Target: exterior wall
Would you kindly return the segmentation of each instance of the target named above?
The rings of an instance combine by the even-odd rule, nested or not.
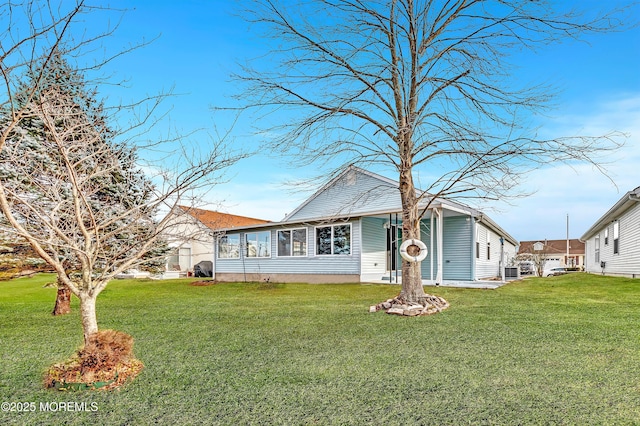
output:
[[[187,265],[186,269],[182,267],[180,272],[193,271],[194,265],[204,260],[213,261],[213,237],[210,230],[203,225],[197,223],[192,219],[185,215],[175,220],[174,227],[171,233],[165,236],[170,247],[177,248],[190,249],[190,254],[189,259],[181,262]],[[175,265],[171,265],[167,264],[167,270],[175,270]]]
[[[471,246],[472,236],[471,229],[472,231],[471,217],[466,216],[453,216],[444,218],[443,229],[443,279],[448,280],[473,280],[472,271],[472,250]]]
[[[476,253],[476,249],[474,246],[474,257],[476,264],[476,279],[480,280],[501,277],[502,272],[500,267],[508,265],[510,260],[516,257],[516,246],[505,240],[502,244],[500,240],[501,236],[489,229],[483,223],[477,223],[476,226],[478,230],[477,234],[479,253]],[[505,262],[501,266],[501,260]]]
[[[619,253],[614,255],[613,228],[613,222],[608,223],[605,227],[601,228],[598,233],[600,246],[599,255],[599,261],[596,260],[596,249],[595,245],[596,241],[595,235],[586,241],[585,256],[585,264],[586,271],[593,273],[601,273],[602,269],[600,265],[600,261],[605,262],[604,273],[608,275],[619,275],[633,277],[640,277],[640,203],[636,203],[633,207],[625,212],[618,218],[620,234],[619,235]],[[605,228],[609,228],[609,239],[608,244],[605,244]]]
[[[431,222],[428,217],[421,222],[421,239],[428,249],[428,254],[421,264],[421,272],[423,280],[428,280],[435,279],[437,272],[438,263],[437,248],[437,242],[438,238],[437,233],[437,225],[435,219],[434,220],[433,239],[431,235]],[[446,228],[444,233],[446,234]]]
[[[360,282],[360,276],[351,274],[324,274],[320,275],[279,273],[274,274],[270,273],[216,273],[216,280],[223,282],[262,282],[266,281],[278,283],[297,283],[320,284],[331,284],[354,283]]]
[[[346,223],[351,223],[351,255],[315,255],[315,226],[301,226],[297,225],[285,226],[281,224],[274,227],[266,227],[242,230],[237,232],[229,231],[227,235],[240,234],[240,241],[242,242],[246,233],[266,231],[270,232],[271,244],[271,250],[270,257],[260,258],[251,258],[245,257],[242,248],[240,252],[240,258],[234,259],[221,259],[216,256],[215,263],[215,277],[220,280],[230,277],[234,277],[241,281],[255,281],[254,277],[260,277],[260,280],[271,279],[280,276],[296,276],[296,282],[308,282],[313,279],[313,275],[328,276],[360,276],[361,237],[361,229],[359,219],[347,222],[338,222],[322,225],[325,226]],[[307,256],[277,257],[277,230],[306,228],[307,232]],[[340,282],[344,282],[341,278]]]
[[[364,280],[379,280],[388,273],[387,266],[387,230],[383,226],[389,221],[380,218],[368,217],[361,218],[362,240],[362,249],[361,274]]]
[[[286,218],[287,221],[310,220],[325,217],[366,214],[372,212],[401,210],[400,195],[397,188],[384,181],[364,173],[352,170],[337,181],[317,194],[298,210]]]

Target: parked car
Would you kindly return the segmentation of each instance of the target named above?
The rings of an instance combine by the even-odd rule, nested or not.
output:
[[[519,263],[520,274],[523,275],[529,275],[534,273],[534,264],[531,262],[527,261],[523,261]]]
[[[555,267],[550,269],[543,272],[543,276],[545,277],[561,275],[567,274],[568,272],[566,267]]]

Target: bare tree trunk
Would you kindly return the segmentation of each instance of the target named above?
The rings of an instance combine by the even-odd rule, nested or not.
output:
[[[418,202],[412,176],[411,168],[410,166],[400,171],[400,182],[399,182],[403,212],[402,236],[404,241],[411,239],[420,239],[420,224]],[[400,295],[400,299],[410,302],[419,302],[426,297],[422,284],[421,267],[421,262],[409,262],[403,259],[402,270],[402,287]]]
[[[83,333],[85,345],[87,345],[91,336],[98,332],[98,328],[96,312],[96,297],[83,294],[81,294],[80,300],[81,320],[82,318]]]
[[[53,310],[52,315],[56,316],[61,315],[65,315],[71,313],[71,291],[68,286],[58,279],[57,284],[57,293],[55,305]]]

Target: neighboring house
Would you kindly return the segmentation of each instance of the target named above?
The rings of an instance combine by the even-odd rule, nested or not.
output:
[[[265,220],[201,209],[192,207],[179,206],[179,213],[173,216],[174,225],[171,233],[168,237],[169,245],[174,248],[174,253],[167,260],[165,276],[167,278],[190,275],[193,271],[194,266],[202,261],[214,261],[214,241],[221,229],[232,229],[239,226],[270,223]]]
[[[555,267],[560,267],[583,268],[585,260],[585,243],[577,239],[549,240],[528,241],[521,241],[518,252],[519,256],[539,254],[544,262],[544,269],[549,269]]]
[[[332,282],[364,282],[397,281],[401,275],[401,260],[398,249],[401,244],[402,210],[397,182],[350,165],[341,174],[321,188],[280,222],[238,227],[227,230],[217,241],[214,277],[221,281]],[[481,212],[458,202],[436,198],[425,212],[421,225],[421,239],[428,247],[428,254],[421,264],[423,280],[427,283],[441,283],[445,280],[471,281],[501,277],[503,268],[516,253],[517,241]],[[426,207],[428,199],[421,204]]]
[[[581,238],[586,244],[586,271],[593,273],[602,273],[608,275],[616,275],[634,277],[640,276],[640,186],[627,193],[608,211],[590,227]]]

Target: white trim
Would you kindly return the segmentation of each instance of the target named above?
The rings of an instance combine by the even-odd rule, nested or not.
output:
[[[215,258],[220,259],[240,259],[242,256],[242,243],[241,239],[242,233],[239,232],[235,233],[228,233],[219,236],[215,239],[216,243]],[[220,238],[227,238],[231,236],[238,236],[238,256],[230,257],[220,257]]]
[[[244,232],[244,236],[245,250],[243,254],[246,260],[255,259],[267,259],[272,257],[272,245],[271,241],[272,235],[271,230],[266,231],[262,231]],[[264,256],[259,256],[260,250],[260,241],[259,234],[268,234],[269,240],[267,246],[268,250],[268,254]],[[247,236],[255,233],[256,237],[255,244],[256,242],[256,256],[250,256],[248,251],[250,246],[248,241]]]
[[[309,233],[307,227],[291,227],[293,228],[276,229],[275,236],[276,243],[275,246],[275,258],[304,258],[309,257]],[[305,230],[305,255],[293,255],[293,231],[297,230]],[[279,239],[278,232],[285,232],[290,231],[290,255],[279,255]]]
[[[322,225],[318,225],[314,226],[314,251],[313,256],[321,257],[324,256],[353,256],[353,227],[351,222],[343,222],[339,223],[335,223]],[[343,226],[348,225],[350,229],[349,236],[349,254],[334,254],[334,227],[339,226]],[[331,254],[318,254],[317,228],[325,228],[330,226],[331,230]]]

